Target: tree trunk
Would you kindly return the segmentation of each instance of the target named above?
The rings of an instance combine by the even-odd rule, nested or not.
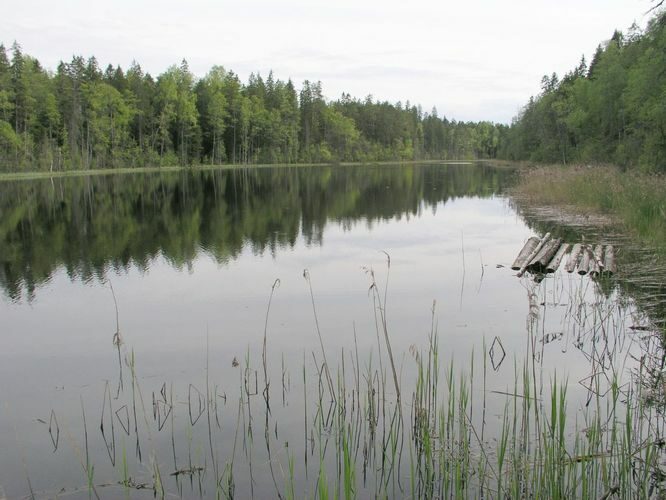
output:
[[[603,258],[603,247],[602,245],[598,245],[594,248],[594,252],[593,254],[597,268],[597,270],[599,273],[603,271],[605,266],[604,267]]]
[[[565,269],[568,273],[572,273],[575,269],[580,257],[583,248],[581,244],[577,242],[573,247],[566,265]]]
[[[589,255],[589,262],[588,273],[592,276],[598,276],[600,270],[595,254],[596,248],[594,251],[591,245],[587,247],[587,252]]]
[[[548,264],[554,257],[563,241],[559,239],[551,240],[545,244],[540,251],[528,266],[528,269],[533,272],[544,272],[546,269]]]
[[[546,233],[540,242],[537,246],[528,257],[525,261],[517,274],[518,277],[522,277],[529,264],[535,256],[539,253],[541,249],[544,245],[550,238],[550,233]]]
[[[211,156],[211,165],[212,167],[215,163],[216,143],[216,133],[214,130],[213,135],[213,140]]]
[[[614,247],[612,245],[608,245],[605,250],[604,263],[604,272],[611,275],[617,272],[615,257]]]
[[[550,262],[546,267],[546,273],[554,273],[558,269],[563,258],[570,246],[569,244],[565,243],[560,246],[555,255]]]
[[[582,248],[582,255],[580,264],[578,268],[578,274],[583,275],[587,274],[590,266],[590,262],[592,254],[591,249],[587,245]]]
[[[512,270],[520,270],[523,265],[527,259],[532,253],[539,243],[539,238],[534,236],[529,238],[522,249],[517,257],[511,267]]]

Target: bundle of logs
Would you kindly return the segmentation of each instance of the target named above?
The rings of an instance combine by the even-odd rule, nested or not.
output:
[[[521,277],[527,270],[533,274],[542,273],[551,273],[556,272],[568,254],[568,258],[564,267],[567,272],[572,273],[577,269],[578,274],[583,275],[598,276],[602,274],[610,275],[616,272],[615,250],[612,245],[598,245],[594,246],[580,243],[574,244],[563,243],[562,239],[553,239],[549,232],[543,238],[533,237],[529,238],[511,266],[513,270],[519,271],[517,276]]]

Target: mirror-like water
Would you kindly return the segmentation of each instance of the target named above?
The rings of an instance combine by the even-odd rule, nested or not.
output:
[[[590,393],[608,393],[614,375],[625,378],[644,345],[624,332],[643,321],[630,301],[619,300],[612,287],[600,288],[587,278],[560,274],[537,285],[515,277],[509,266],[531,231],[503,196],[513,172],[484,165],[427,164],[402,166],[260,168],[45,179],[0,183],[0,272],[2,335],[0,354],[0,493],[51,497],[62,490],[68,495],[115,497],[130,489],[134,495],[165,492],[186,497],[234,492],[239,498],[314,494],[323,482],[320,464],[326,464],[332,486],[344,462],[321,440],[337,436],[328,404],[344,399],[358,422],[387,418],[391,397],[373,399],[379,390],[396,396],[383,325],[384,319],[407,414],[417,363],[436,337],[442,381],[449,367],[472,369],[470,421],[492,435],[523,363],[531,363],[540,396],[554,370],[568,378],[571,421],[590,404]],[[354,432],[354,493],[361,497],[385,491],[391,496],[409,496],[410,459],[395,465],[395,479],[376,474],[387,465],[369,460],[368,435]],[[350,394],[335,395],[342,379]]]

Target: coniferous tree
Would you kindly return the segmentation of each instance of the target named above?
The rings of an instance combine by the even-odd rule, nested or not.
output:
[[[180,65],[171,67],[154,79],[134,61],[127,70],[109,63],[102,71],[96,57],[73,56],[70,62],[61,62],[53,75],[14,43],[9,59],[4,46],[0,46],[0,170],[39,169],[50,170],[207,163],[272,163],[394,160],[491,156],[496,153],[495,140],[500,134],[498,125],[450,121],[433,113],[424,115],[419,106],[375,100],[372,96],[357,100],[345,93],[338,101],[326,101],[321,82],[305,81],[299,91],[291,80],[282,81],[270,71],[266,79],[256,72],[243,84],[234,72],[215,66],[201,79],[195,78],[184,59]]]

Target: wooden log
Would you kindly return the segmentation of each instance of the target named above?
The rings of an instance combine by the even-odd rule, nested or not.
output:
[[[575,269],[580,257],[583,247],[581,243],[576,243],[573,247],[566,265],[565,269],[568,273],[572,273]]]
[[[557,271],[564,256],[567,252],[570,246],[570,245],[564,242],[559,248],[554,256],[551,260],[546,267],[546,273],[552,273]]]
[[[537,246],[528,257],[524,263],[517,274],[518,277],[522,277],[527,268],[527,267],[532,260],[538,253],[544,245],[550,238],[550,233],[546,233]]]
[[[581,260],[578,267],[578,275],[584,275],[588,273],[590,263],[591,251],[588,246],[583,246],[582,251]]]
[[[535,236],[531,236],[527,241],[515,260],[511,267],[512,270],[520,270],[523,265],[527,259],[532,253],[539,243],[540,239]]]
[[[588,274],[593,277],[598,276],[600,271],[600,270],[595,254],[596,248],[595,250],[590,246],[587,247],[587,252],[589,255],[589,263]]]
[[[544,272],[548,264],[556,254],[559,248],[562,243],[562,239],[554,239],[556,240],[551,240],[545,244],[529,265],[528,268],[531,272]]]
[[[598,245],[594,247],[594,252],[593,254],[596,262],[599,269],[599,272],[602,272],[605,266],[603,262],[603,247],[602,245]]]
[[[608,245],[605,249],[604,262],[604,273],[611,275],[617,272],[615,257],[614,247],[612,245]]]

